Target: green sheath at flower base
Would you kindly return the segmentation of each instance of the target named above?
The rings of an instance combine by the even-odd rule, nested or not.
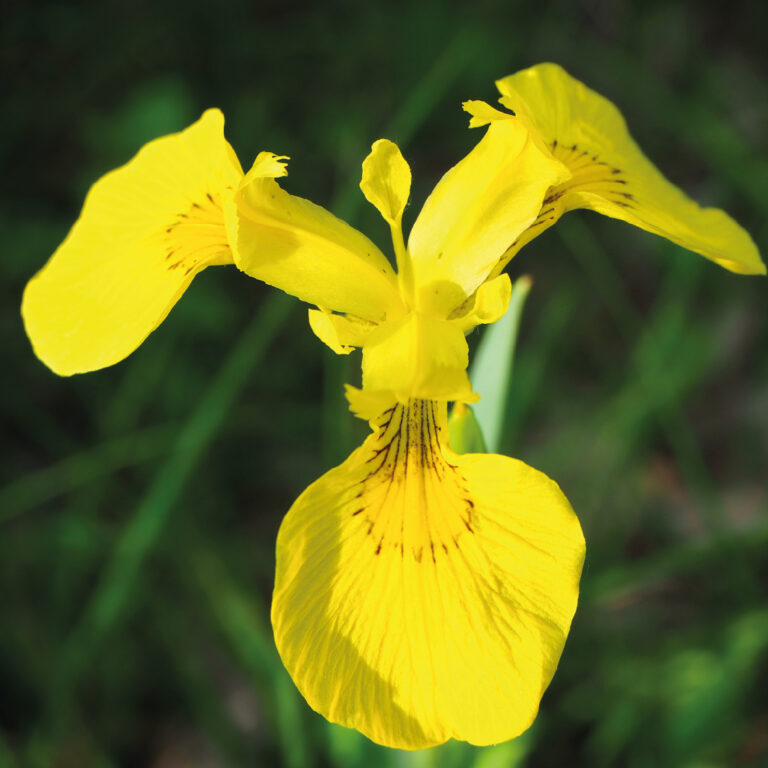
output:
[[[476,418],[472,407],[462,403],[456,403],[448,419],[449,441],[450,446],[457,454],[472,453],[487,453],[487,447],[481,427]]]

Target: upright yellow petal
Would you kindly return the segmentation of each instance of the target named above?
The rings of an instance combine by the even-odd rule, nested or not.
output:
[[[235,260],[238,267],[248,274],[312,304],[377,322],[382,320],[400,304],[395,273],[384,255],[368,238],[323,208],[305,199],[288,194],[273,179],[285,172],[280,164],[271,165],[258,162],[243,180],[234,197],[236,216],[230,227],[230,236],[236,244]]]
[[[479,397],[473,393],[466,370],[468,365],[468,345],[459,323],[425,316],[414,312],[399,320],[384,324],[372,331],[364,341],[362,362],[363,388],[370,391],[391,391],[401,403],[413,398],[475,402]]]
[[[766,269],[755,244],[747,232],[720,209],[702,208],[666,179],[644,155],[630,135],[623,117],[614,105],[554,64],[540,64],[497,81],[502,104],[514,110],[572,172],[572,178],[552,189],[545,199],[536,228],[519,240],[513,251],[553,223],[563,212],[577,208],[588,208],[648,230],[696,252],[734,272],[749,274],[765,273]]]
[[[379,744],[406,749],[428,747],[453,738],[484,746],[513,738],[529,727],[558,663],[576,606],[585,543],[577,518],[555,482],[515,459],[494,455],[456,455],[447,446],[445,404],[413,401],[388,408],[373,425],[374,433],[345,462],[316,481],[297,500],[282,523],[277,542],[277,564],[272,616],[277,646],[285,666],[310,705],[329,720],[357,729]]]
[[[471,125],[481,125],[490,121],[485,119],[488,109],[494,113],[486,134],[470,153],[443,176],[426,202],[415,223],[409,238],[408,249],[412,258],[417,306],[421,311],[446,317],[469,297],[486,278],[513,241],[533,223],[540,210],[547,190],[570,176],[564,166],[531,142],[525,125],[510,114],[501,113],[481,102],[472,102],[465,105],[474,116]]]
[[[223,134],[224,117],[219,110],[211,109],[187,130],[149,142],[128,164],[104,176],[89,190],[81,214],[69,234],[42,270],[27,285],[21,305],[25,326],[37,356],[58,374],[67,375],[93,370],[118,362],[132,352],[165,317],[196,274],[210,264],[233,263],[224,224],[223,205],[243,176],[238,160]]]
[[[374,142],[370,153],[363,163],[363,172],[360,186],[367,200],[378,209],[384,219],[392,225],[399,225],[409,196],[411,183],[411,172],[397,145],[387,139],[381,139]]]

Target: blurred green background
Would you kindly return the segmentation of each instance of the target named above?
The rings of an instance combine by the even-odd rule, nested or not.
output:
[[[130,158],[143,142],[191,123],[209,105],[224,109],[229,137],[246,168],[262,148],[292,156],[285,188],[329,207],[389,249],[385,226],[357,189],[361,163],[372,141],[383,136],[398,141],[415,174],[409,224],[436,180],[478,140],[459,107],[465,98],[495,99],[494,79],[541,60],[555,60],[618,104],[643,148],[670,177],[703,202],[724,207],[750,230],[765,256],[768,251],[768,13],[763,3],[584,2],[364,3],[219,2],[4,2],[2,13],[2,300],[0,314],[6,372],[0,379],[0,767],[401,766],[508,768],[515,766],[768,766],[768,331],[765,278],[741,278],[651,235],[589,213],[570,214],[513,260],[511,274],[531,274],[501,437],[502,448],[558,480],[581,518],[588,544],[581,602],[562,661],[533,729],[516,741],[486,750],[455,743],[420,753],[388,751],[311,713],[281,668],[267,619],[279,519],[303,487],[347,455],[367,430],[347,413],[341,384],[359,377],[359,358],[337,358],[309,332],[304,306],[228,268],[210,269],[199,277],[165,322],[133,356],[109,370],[60,380],[33,357],[17,312],[23,286],[65,236],[92,181]]]

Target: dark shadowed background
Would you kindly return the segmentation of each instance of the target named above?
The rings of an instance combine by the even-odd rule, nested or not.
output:
[[[150,138],[184,128],[211,105],[225,111],[228,136],[246,168],[262,148],[292,157],[284,187],[330,208],[389,249],[386,227],[358,190],[361,161],[377,137],[398,141],[415,174],[409,224],[436,180],[478,140],[459,104],[466,98],[495,99],[494,79],[539,61],[554,60],[619,105],[638,141],[664,172],[700,201],[728,209],[768,254],[768,6],[760,3],[574,2],[379,3],[189,2],[5,2],[2,10],[2,239],[0,324],[5,369],[0,382],[0,768],[289,766],[376,766],[508,768],[515,766],[766,766],[768,753],[768,328],[765,279],[739,277],[642,231],[592,214],[572,213],[513,260],[511,274],[532,274],[505,421],[503,448],[558,480],[581,518],[589,546],[580,606],[560,667],[531,732],[496,750],[454,744],[413,755],[385,750],[312,714],[283,672],[272,643],[268,615],[277,525],[300,490],[346,455],[366,431],[346,410],[341,384],[359,377],[359,357],[337,358],[310,334],[304,306],[228,267],[206,270],[163,324],[127,361],[101,372],[60,380],[34,358],[24,334],[18,311],[23,286],[66,235],[93,180],[126,161]]]

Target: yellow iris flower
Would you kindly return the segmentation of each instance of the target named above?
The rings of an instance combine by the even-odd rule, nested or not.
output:
[[[441,179],[421,210],[405,245],[400,221],[410,193],[410,170],[395,143],[378,140],[363,164],[362,191],[391,227],[397,270],[369,239],[319,206],[285,192],[275,180],[285,175],[285,158],[262,152],[246,175],[223,136],[223,116],[211,109],[186,131],[149,143],[129,164],[96,182],[70,235],[27,288],[21,310],[37,355],[60,375],[93,370],[122,360],[160,323],[197,272],[210,265],[228,263],[311,304],[309,319],[313,332],[338,354],[362,347],[362,388],[347,391],[353,412],[370,422],[372,433],[348,459],[308,487],[289,510],[279,532],[272,618],[277,646],[286,667],[309,704],[328,719],[357,729],[378,743],[412,750],[456,738],[480,745],[511,739],[530,726],[559,660],[576,606],[585,545],[579,522],[556,483],[518,460],[498,455],[457,455],[447,444],[446,403],[476,401],[468,376],[467,334],[474,326],[499,320],[510,301],[510,281],[501,271],[519,248],[572,208],[591,208],[669,238],[737,273],[766,272],[751,237],[722,211],[700,208],[660,174],[635,146],[616,107],[554,65],[545,63],[498,81],[506,113],[477,100],[465,104],[473,126],[488,126],[477,146]]]

